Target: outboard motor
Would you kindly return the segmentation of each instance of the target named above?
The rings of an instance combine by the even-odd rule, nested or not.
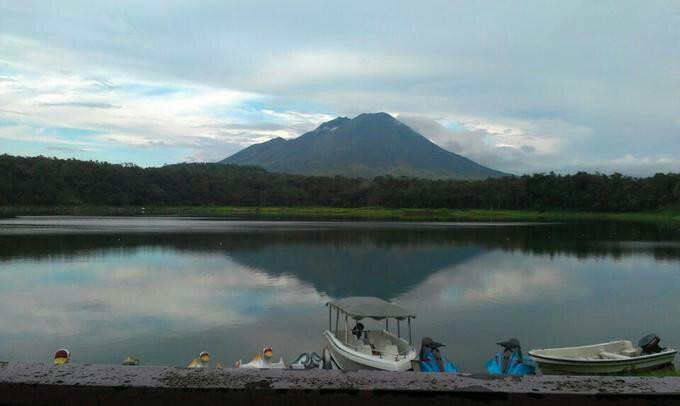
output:
[[[445,345],[434,341],[429,337],[422,338],[419,358],[420,360],[420,372],[443,372],[452,373],[459,372],[455,364],[445,358],[443,354],[442,355],[439,349]]]
[[[522,355],[520,343],[517,339],[512,338],[507,341],[496,343],[503,347],[503,351],[499,352],[491,359],[487,361],[486,368],[488,373],[494,375],[505,375],[516,376],[531,375],[535,374],[535,366],[532,360]]]
[[[639,340],[638,345],[641,349],[641,354],[645,355],[658,353],[666,349],[659,346],[660,339],[657,335],[653,334],[648,334]]]

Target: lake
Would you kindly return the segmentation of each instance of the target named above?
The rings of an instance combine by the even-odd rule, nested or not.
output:
[[[273,346],[275,359],[282,355],[288,363],[303,351],[323,350],[322,332],[328,324],[327,300],[348,296],[376,296],[393,301],[417,313],[413,326],[416,343],[426,335],[446,344],[445,353],[465,371],[480,372],[486,359],[499,349],[494,343],[515,336],[525,349],[578,345],[624,338],[635,341],[651,331],[661,336],[663,345],[680,347],[680,236],[677,230],[645,224],[598,223],[580,224],[468,223],[283,222],[188,218],[26,217],[0,220],[0,360],[50,362],[56,349],[69,348],[74,363],[119,363],[128,355],[140,356],[142,365],[185,365],[202,350],[209,350],[213,360],[230,367],[238,358],[247,361],[264,346]]]

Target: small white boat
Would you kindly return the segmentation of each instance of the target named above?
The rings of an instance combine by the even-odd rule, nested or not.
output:
[[[416,352],[411,343],[411,319],[416,316],[407,310],[377,298],[369,297],[350,297],[326,303],[329,308],[329,328],[323,333],[328,343],[328,348],[333,359],[340,369],[344,371],[367,370],[404,371],[412,368],[411,361],[416,358]],[[375,330],[363,330],[363,325],[358,321],[366,318],[377,320],[385,320],[385,329]],[[401,339],[401,323],[404,319],[408,322],[409,340]],[[396,319],[397,335],[389,331],[389,319]],[[332,314],[335,309],[336,314],[335,321],[335,329],[332,328]],[[344,315],[344,329],[340,330],[341,314]],[[356,323],[354,328],[350,327],[350,318]]]
[[[535,360],[544,374],[581,374],[588,375],[621,373],[656,369],[672,363],[677,352],[675,349],[663,349],[659,348],[659,352],[651,353],[644,352],[641,348],[634,347],[629,340],[618,340],[605,343],[584,346],[546,349],[535,349],[528,352],[531,358]]]

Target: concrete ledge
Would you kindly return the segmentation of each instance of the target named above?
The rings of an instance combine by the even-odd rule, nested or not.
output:
[[[457,405],[495,404],[550,405],[585,405],[608,404],[613,401],[629,404],[680,404],[680,378],[541,376],[518,378],[493,378],[486,376],[435,374],[411,372],[396,373],[367,371],[350,373],[317,370],[313,371],[218,369],[191,369],[171,367],[158,367],[70,364],[59,366],[13,362],[0,362],[0,405],[37,404],[177,404],[187,402],[203,405],[245,403],[252,405],[323,405],[348,404],[355,405],[374,404],[404,405],[416,403],[431,405],[450,405],[454,400]]]

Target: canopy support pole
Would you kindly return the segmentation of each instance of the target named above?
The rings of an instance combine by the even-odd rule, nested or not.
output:
[[[331,306],[327,306],[329,307],[329,317],[328,322],[329,320],[329,326],[328,330],[331,331],[332,331],[332,310]]]
[[[409,336],[409,344],[412,345],[412,335],[411,322],[411,318],[409,317],[406,319],[408,320]]]
[[[336,318],[335,333],[335,337],[338,338],[339,319],[339,312],[340,312],[338,308],[336,308]]]
[[[386,331],[389,331],[389,319],[387,318],[385,319],[386,323]]]
[[[346,313],[345,320],[345,343],[348,343],[348,332],[349,328],[348,321],[348,316]]]
[[[398,338],[400,338],[400,320],[397,319],[397,330]]]

